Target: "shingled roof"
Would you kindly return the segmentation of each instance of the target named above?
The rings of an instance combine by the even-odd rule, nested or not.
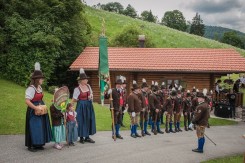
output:
[[[240,72],[245,72],[245,58],[233,49],[210,49],[188,48],[121,48],[109,47],[108,50],[109,60],[109,64],[110,70],[115,71],[131,71],[172,72],[219,72],[223,73]],[[72,64],[69,68],[73,71],[80,70],[78,69],[83,68],[86,70],[98,70],[99,52],[99,47],[87,47]]]

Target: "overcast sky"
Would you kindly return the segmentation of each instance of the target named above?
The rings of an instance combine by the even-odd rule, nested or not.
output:
[[[118,2],[122,4],[125,8],[130,3],[136,10],[138,15],[140,15],[142,11],[147,10],[152,10],[153,14],[157,16],[160,21],[166,11],[171,11],[176,9],[181,11],[186,19],[186,20],[190,20],[194,17],[196,12],[198,12],[203,20],[205,25],[220,26],[238,30],[244,32],[245,32],[245,0],[84,0],[90,6],[98,4],[98,3],[105,4],[109,2]]]

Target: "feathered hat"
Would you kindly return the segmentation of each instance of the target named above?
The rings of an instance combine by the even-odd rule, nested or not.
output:
[[[133,79],[133,84],[131,90],[134,90],[139,89],[139,86],[138,86],[136,81],[134,80]]]
[[[159,90],[158,82],[155,82],[153,89],[154,92]]]
[[[77,80],[82,80],[90,78],[85,74],[85,72],[83,68],[80,68],[79,74],[79,78],[78,76]]]
[[[123,78],[124,77],[120,75],[119,77],[117,76],[115,84],[123,84],[122,80]]]
[[[191,95],[190,90],[187,90],[186,97],[191,97]]]
[[[196,92],[196,90],[195,85],[192,90],[192,92]]]
[[[207,90],[205,87],[203,90],[203,92],[197,92],[197,95],[196,96],[200,98],[205,98],[205,96],[206,96],[208,91]]]
[[[183,93],[182,92],[182,86],[180,85],[177,92],[179,94]]]
[[[154,88],[155,83],[156,82],[152,81],[151,88],[152,91]]]
[[[121,77],[122,83],[123,84],[127,84],[126,79],[126,77],[124,76]]]
[[[166,87],[165,86],[165,82],[162,82],[161,87],[161,89],[165,89]]]
[[[172,96],[176,96],[177,95],[177,91],[176,91],[175,87],[173,87],[170,94]]]
[[[144,78],[143,77],[142,82],[141,88],[148,87],[147,82],[146,84],[146,79]]]
[[[42,72],[40,67],[40,63],[38,62],[36,62],[34,68],[34,72],[33,72],[31,77],[32,79],[36,79],[45,78]]]

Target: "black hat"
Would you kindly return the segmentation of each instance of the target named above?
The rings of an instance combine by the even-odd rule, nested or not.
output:
[[[40,63],[38,62],[35,63],[35,68],[34,72],[33,72],[31,77],[32,79],[36,79],[45,78],[40,68]]]
[[[121,76],[122,84],[127,84],[126,79],[126,77],[125,76]]]
[[[143,77],[142,82],[141,88],[148,87],[148,86],[145,79]]]
[[[152,91],[154,88],[154,81],[152,81],[151,88]]]
[[[207,90],[205,87],[203,90],[203,92],[197,92],[197,95],[196,96],[200,98],[205,98],[205,96],[206,96],[208,91]]]
[[[155,92],[159,90],[158,82],[155,82],[154,86],[153,87],[153,91]]]
[[[186,97],[191,97],[191,94],[189,90],[187,90]]]
[[[119,77],[117,76],[115,84],[123,84],[123,77],[120,75]]]
[[[133,79],[133,84],[131,90],[135,90],[141,88],[136,84],[138,83],[134,80]]]
[[[80,73],[78,78],[76,79],[78,80],[82,80],[90,78],[85,74],[85,73],[83,68],[80,68]]]
[[[174,87],[173,89],[172,87],[172,90],[170,94],[172,96],[177,96],[177,92]]]
[[[192,90],[192,92],[196,92],[196,90],[195,85]]]
[[[161,89],[165,89],[166,87],[165,86],[165,82],[162,82],[161,87]]]

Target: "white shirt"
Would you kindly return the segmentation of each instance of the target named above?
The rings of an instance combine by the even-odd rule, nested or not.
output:
[[[31,100],[34,98],[36,90],[38,93],[42,93],[42,90],[41,86],[39,86],[39,90],[38,90],[32,85],[28,87],[25,92],[25,98]]]

